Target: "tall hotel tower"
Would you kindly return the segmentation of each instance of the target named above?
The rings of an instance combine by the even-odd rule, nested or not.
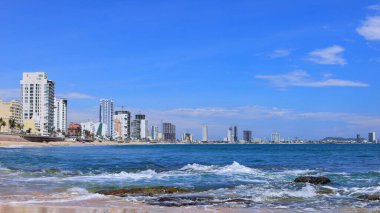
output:
[[[21,88],[21,97],[23,108],[23,112],[22,116],[24,120],[34,120],[36,128],[40,133],[42,135],[47,136],[51,134],[53,129],[54,123],[54,95],[55,83],[48,79],[47,73],[43,72],[25,72],[21,81],[20,80]]]
[[[207,125],[203,125],[202,128],[202,142],[208,142],[208,126]]]
[[[99,121],[101,123],[103,123],[107,125],[107,132],[106,136],[111,139],[113,139],[114,127],[114,105],[113,100],[107,99],[101,99],[100,102]]]
[[[67,99],[55,98],[54,101],[54,127],[56,132],[65,133],[67,132]]]

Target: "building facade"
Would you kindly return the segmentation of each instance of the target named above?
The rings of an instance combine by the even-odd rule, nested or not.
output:
[[[54,103],[55,83],[48,79],[47,73],[43,72],[25,72],[21,81],[20,80],[21,88],[21,98],[22,102],[23,110],[22,116],[23,120],[28,120],[32,119],[35,123],[36,128],[41,135],[50,135],[54,128]]]
[[[280,138],[280,134],[278,133],[272,133],[271,138],[273,143],[280,143],[281,139]]]
[[[246,130],[244,130],[243,133],[243,139],[244,141],[249,143],[252,142],[252,131]]]
[[[67,132],[67,99],[61,99],[55,98],[54,101],[54,130],[57,132],[62,133],[62,134]]]
[[[162,136],[164,141],[169,142],[175,142],[176,140],[176,129],[175,125],[174,125],[170,123],[162,123]]]
[[[370,134],[369,132],[368,142],[375,143],[377,142],[376,135],[376,133],[375,132],[371,132]]]
[[[119,139],[126,140],[130,140],[131,138],[131,113],[128,111],[115,111],[114,120],[114,130],[115,128],[114,134],[114,138]]]
[[[206,125],[202,126],[202,142],[208,142],[208,127],[209,126]]]
[[[231,126],[228,130],[227,135],[227,139],[228,143],[233,143],[233,129]]]
[[[131,134],[132,140],[147,140],[149,137],[148,124],[148,120],[146,120],[146,116],[143,114],[137,114],[136,113],[135,118],[131,123]]]
[[[113,139],[114,133],[114,104],[113,100],[109,99],[101,99],[100,102],[99,118],[99,122],[102,123],[106,124],[108,128],[107,127],[107,132],[106,137],[110,139]]]
[[[1,125],[0,128],[0,132],[2,131],[7,132],[11,130],[11,128],[9,124],[9,120],[14,120],[17,126],[17,123],[19,127],[23,124],[22,113],[22,106],[20,102],[15,100],[11,101],[4,101],[0,100],[0,117],[5,124],[5,126]]]
[[[108,132],[108,130],[107,125],[99,122],[93,122],[89,121],[91,122],[84,122],[80,124],[82,133],[82,135],[86,135],[85,132],[86,131],[87,131],[96,138],[101,139],[106,137]]]
[[[237,126],[234,126],[233,136],[233,140],[236,144],[239,140],[238,135],[238,130]]]
[[[159,139],[158,136],[159,132],[158,131],[158,126],[152,126],[151,129],[151,139],[155,141],[157,141]]]

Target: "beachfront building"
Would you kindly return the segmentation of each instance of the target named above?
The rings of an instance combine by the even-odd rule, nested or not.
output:
[[[208,126],[207,125],[203,125],[202,128],[202,142],[208,142]]]
[[[114,104],[113,100],[109,99],[101,99],[100,102],[99,118],[99,122],[102,123],[106,124],[108,128],[107,127],[107,132],[106,136],[107,138],[112,140],[113,139],[114,131]]]
[[[238,134],[238,130],[237,126],[234,126],[233,137],[233,142],[236,143],[239,141]]]
[[[184,133],[182,136],[182,142],[191,143],[193,142],[193,137],[191,133]]]
[[[271,138],[272,142],[275,143],[280,143],[281,139],[280,138],[280,134],[278,133],[272,133]]]
[[[155,141],[159,140],[158,139],[158,134],[159,134],[158,130],[158,126],[152,126],[151,129],[151,139]]]
[[[162,123],[162,136],[164,141],[167,142],[175,142],[176,140],[176,126],[171,123]]]
[[[65,134],[67,131],[67,99],[57,98],[55,98],[54,101],[54,131],[58,133]]]
[[[115,111],[114,120],[114,137],[115,139],[130,140],[131,136],[131,113],[128,111]]]
[[[108,130],[107,125],[99,122],[94,122],[90,121],[88,122],[84,122],[80,124],[82,133],[82,136],[90,135],[94,137],[95,138],[102,139],[106,137],[107,137]]]
[[[248,143],[252,142],[252,131],[248,130],[244,130],[243,133],[243,138],[244,142],[248,142]]]
[[[228,130],[227,137],[227,142],[229,143],[233,143],[233,129],[231,126]]]
[[[376,133],[375,132],[371,132],[370,134],[369,132],[368,142],[372,143],[376,143],[377,141],[376,137]]]
[[[70,137],[80,138],[82,135],[82,128],[80,124],[71,122],[68,128],[67,136],[68,135]]]
[[[55,83],[48,79],[47,73],[43,72],[25,72],[21,81],[20,80],[21,88],[21,99],[23,108],[22,119],[25,121],[29,120],[33,120],[35,124],[35,127],[40,134],[46,136],[51,134],[54,128],[54,103]]]
[[[23,121],[22,118],[22,106],[20,102],[15,100],[9,101],[4,101],[0,100],[0,132],[8,132],[15,129],[21,129]],[[10,125],[10,120],[12,125]],[[12,122],[13,120],[14,122],[13,124]]]
[[[135,118],[131,123],[131,136],[132,140],[147,140],[149,135],[148,126],[148,121],[146,120],[146,116],[143,114],[137,114],[136,113]]]

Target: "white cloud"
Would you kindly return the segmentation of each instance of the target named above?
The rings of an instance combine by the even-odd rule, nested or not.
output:
[[[291,50],[289,49],[277,49],[273,51],[269,56],[269,57],[274,58],[279,58],[289,56],[291,54]]]
[[[374,4],[376,5],[371,5],[366,8],[370,10],[380,11],[380,4]]]
[[[2,98],[2,100],[19,99],[20,99],[21,93],[20,89],[0,89],[0,101]]]
[[[342,65],[347,64],[346,60],[341,56],[341,53],[343,53],[345,49],[342,47],[337,45],[333,45],[333,46],[322,49],[315,50],[309,53],[309,57],[308,60],[318,64],[333,65],[337,64]]]
[[[311,77],[307,72],[301,70],[299,71],[295,71],[290,73],[278,75],[257,75],[256,78],[260,79],[267,80],[272,86],[280,88],[295,87],[368,87],[369,85],[365,83],[347,80],[336,79],[330,78],[332,76],[324,76],[324,79],[320,80],[316,80]]]
[[[380,16],[374,16],[367,18],[362,24],[361,26],[357,28],[357,32],[366,39],[369,40],[380,40]]]
[[[85,94],[76,92],[71,92],[73,93],[58,94],[56,95],[63,98],[72,99],[94,99],[95,97]]]

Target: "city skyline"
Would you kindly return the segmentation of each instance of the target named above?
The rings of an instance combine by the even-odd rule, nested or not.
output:
[[[67,98],[70,104],[67,114],[69,122],[98,121],[99,100],[103,98],[115,100],[115,110],[122,110],[119,106],[126,105],[128,110],[134,114],[141,112],[149,117],[149,124],[158,125],[164,120],[175,124],[178,135],[189,131],[197,138],[202,138],[202,124],[207,123],[210,140],[222,139],[230,126],[238,126],[240,130],[252,130],[255,137],[268,137],[278,131],[285,138],[321,139],[328,136],[354,137],[380,131],[380,102],[375,95],[380,89],[378,68],[379,64],[380,12],[375,1],[347,2],[343,4],[339,1],[324,1],[309,3],[301,1],[281,2],[258,2],[244,1],[240,5],[225,2],[216,6],[210,2],[178,2],[171,4],[155,2],[151,4],[137,3],[100,2],[87,5],[77,3],[50,5],[39,2],[31,4],[2,1],[1,6],[6,9],[0,16],[0,23],[4,26],[0,31],[2,35],[0,55],[0,100],[20,99],[19,83],[22,72],[46,71],[55,83],[56,97]],[[203,8],[195,18],[192,11],[196,8]],[[102,18],[92,15],[103,10]]]

